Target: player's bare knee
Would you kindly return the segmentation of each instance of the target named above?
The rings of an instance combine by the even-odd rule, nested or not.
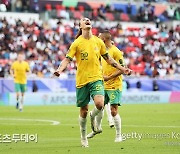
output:
[[[81,114],[80,114],[82,118],[86,118],[87,116],[87,112],[81,112]]]
[[[111,107],[111,114],[113,117],[116,116],[116,111],[114,107]]]
[[[102,110],[104,107],[104,96],[100,95],[96,95],[94,98],[95,105],[98,110]]]
[[[97,109],[100,110],[102,110],[104,107],[104,103],[102,102],[98,102],[95,104]]]
[[[111,114],[113,117],[117,115],[118,111],[118,106],[116,105],[111,105]]]
[[[115,110],[111,110],[111,114],[114,118],[117,114],[117,111]]]
[[[84,106],[86,107],[81,107],[80,110],[80,115],[82,118],[86,118],[88,113],[88,106]]]
[[[96,100],[95,105],[98,110],[102,110],[104,107],[104,102],[100,100],[98,101],[97,102]]]

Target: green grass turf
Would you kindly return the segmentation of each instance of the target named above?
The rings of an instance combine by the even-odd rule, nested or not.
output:
[[[120,107],[119,112],[122,118],[122,132],[127,134],[133,132],[145,134],[149,133],[152,137],[153,134],[158,135],[166,135],[160,139],[153,137],[150,138],[146,137],[140,140],[133,138],[127,139],[126,141],[119,143],[114,143],[115,133],[115,129],[109,127],[107,122],[106,113],[103,119],[103,133],[98,135],[94,138],[89,140],[89,148],[80,148],[80,138],[78,121],[79,109],[74,106],[25,106],[24,111],[20,113],[15,107],[4,106],[0,106],[0,135],[10,134],[8,135],[17,134],[38,134],[38,143],[32,142],[26,143],[23,141],[8,143],[0,143],[0,154],[4,153],[21,154],[32,154],[36,153],[41,154],[54,154],[52,153],[64,154],[68,153],[75,154],[87,154],[85,153],[94,154],[117,154],[121,153],[142,154],[161,154],[165,153],[169,154],[180,153],[180,104],[151,104],[147,105],[124,105]],[[10,118],[19,119],[42,119],[59,121],[60,125],[53,125],[49,122],[33,121],[21,121],[10,119]],[[178,138],[172,138],[171,132],[175,132]],[[88,116],[88,132],[90,132],[90,121]],[[175,127],[164,127],[162,126],[177,126]],[[3,120],[3,118],[9,118],[8,120]],[[89,107],[92,109],[93,105]]]

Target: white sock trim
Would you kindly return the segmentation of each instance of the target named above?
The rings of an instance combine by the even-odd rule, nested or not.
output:
[[[100,130],[102,129],[101,125],[103,116],[104,116],[104,110],[99,110],[101,111],[97,114],[96,119],[96,121],[97,129]]]
[[[121,135],[121,119],[119,114],[117,114],[114,118],[113,116],[114,120],[114,124],[116,131],[116,135]]]
[[[24,96],[20,96],[22,97],[18,100],[20,100],[19,103],[19,109],[23,109],[24,100]]]
[[[80,130],[81,139],[86,140],[87,139],[86,136],[86,126],[87,118],[83,118],[79,116],[79,120]]]
[[[111,114],[110,104],[109,103],[105,105],[106,112],[107,114],[108,122],[111,123],[113,122],[113,118]]]

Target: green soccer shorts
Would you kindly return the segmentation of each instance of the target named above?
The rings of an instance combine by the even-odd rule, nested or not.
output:
[[[110,103],[112,106],[114,104],[120,106],[121,105],[121,101],[122,93],[119,89],[117,90],[105,90],[105,104]]]
[[[26,84],[23,84],[15,83],[15,92],[20,92],[24,93],[26,90]]]
[[[97,80],[99,81],[91,82],[80,88],[76,88],[76,95],[77,101],[76,103],[77,107],[82,107],[87,105],[88,103],[89,105],[90,99],[90,95],[93,99],[95,95],[103,95],[104,97],[104,85],[102,80]]]

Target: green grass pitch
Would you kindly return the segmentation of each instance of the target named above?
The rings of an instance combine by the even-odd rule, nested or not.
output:
[[[38,142],[30,141],[26,143],[22,141],[7,143],[0,143],[0,154],[39,154],[87,154],[85,153],[94,154],[123,154],[121,153],[130,154],[180,154],[180,104],[149,104],[145,105],[124,105],[118,109],[122,119],[122,133],[127,134],[137,133],[142,134],[149,134],[152,136],[145,136],[141,140],[131,137],[120,143],[114,143],[115,135],[115,129],[108,127],[106,113],[103,119],[103,133],[98,135],[94,138],[89,140],[89,148],[82,148],[80,145],[80,137],[78,121],[79,109],[74,106],[25,106],[24,111],[20,112],[13,107],[5,106],[0,106],[0,138],[2,139],[3,135],[8,134],[12,136],[14,134],[38,134]],[[90,120],[88,116],[87,127],[88,132],[90,132]],[[57,125],[52,125],[52,122],[47,120],[59,121],[61,123]],[[36,119],[43,120],[45,121],[39,121]],[[89,109],[92,109],[92,104]],[[28,119],[30,120],[23,120]]]

